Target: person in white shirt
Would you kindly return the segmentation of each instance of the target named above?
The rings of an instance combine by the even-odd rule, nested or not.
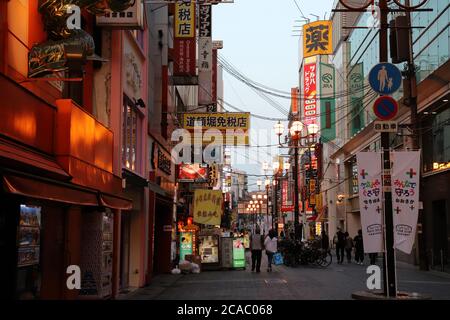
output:
[[[272,264],[273,256],[277,251],[277,243],[278,239],[277,239],[275,230],[271,229],[266,237],[264,241],[265,251],[266,249],[266,254],[268,258],[268,267],[267,272],[271,272],[272,270]]]

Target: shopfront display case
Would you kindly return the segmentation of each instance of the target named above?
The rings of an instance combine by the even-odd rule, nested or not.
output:
[[[41,207],[22,205],[20,207],[20,215],[17,236],[17,294],[20,299],[31,299],[39,297],[40,285],[40,253],[41,223]]]

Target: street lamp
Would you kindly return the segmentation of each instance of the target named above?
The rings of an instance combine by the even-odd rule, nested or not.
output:
[[[262,183],[262,181],[261,180],[257,180],[257,185],[259,190],[260,190]]]
[[[280,147],[293,147],[295,160],[293,167],[294,185],[294,231],[295,239],[298,240],[299,238],[299,192],[298,171],[299,153],[298,149],[306,147],[302,142],[302,141],[307,140],[307,144],[311,144],[310,138],[315,136],[319,131],[319,126],[316,124],[309,124],[306,128],[306,136],[301,136],[301,132],[303,131],[304,127],[300,121],[297,120],[292,122],[289,131],[291,138],[293,142],[293,146],[285,145],[281,144],[281,137],[284,132],[284,126],[279,122],[275,125],[274,129],[278,137]],[[306,212],[304,212],[303,218],[305,223]],[[305,206],[303,206],[303,210],[305,210]]]

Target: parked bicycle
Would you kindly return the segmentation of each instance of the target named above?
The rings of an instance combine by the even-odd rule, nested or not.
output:
[[[285,240],[280,242],[279,246],[279,250],[283,256],[284,264],[288,266],[295,267],[299,265],[316,265],[320,267],[325,267],[329,266],[332,262],[332,256],[330,250],[325,250],[320,247],[320,241],[318,244],[317,240],[308,241],[304,242],[292,240]]]

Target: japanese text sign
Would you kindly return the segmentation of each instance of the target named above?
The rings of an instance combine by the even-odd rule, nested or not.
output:
[[[414,243],[418,218],[419,208],[420,151],[415,151],[405,152],[391,152],[391,158],[393,162],[392,173],[392,199],[393,211],[394,231],[395,247],[405,253],[410,254]]]
[[[303,30],[303,48],[304,58],[316,55],[325,55],[333,53],[332,42],[332,21],[317,21],[304,25]]]
[[[383,232],[383,212],[381,166],[381,153],[377,152],[360,152],[356,154],[357,159],[359,194],[359,201],[363,236],[364,250],[367,253],[376,253],[384,251]]]
[[[303,115],[304,119],[303,123],[306,125],[316,123],[317,111],[317,85],[316,81],[317,73],[316,62],[311,64],[306,64],[304,67],[303,83],[304,93],[304,111]]]
[[[197,189],[194,193],[194,222],[201,224],[210,225],[220,225],[221,221],[221,217],[223,209],[223,198],[221,190],[205,190]]]
[[[189,3],[183,2],[177,2],[175,5],[175,29],[174,38],[190,38],[195,37],[195,4],[193,0]]]
[[[195,37],[195,19],[196,15],[195,10],[195,2],[188,3],[182,2],[177,2],[175,6],[174,40],[173,50],[174,68],[173,72],[174,76],[196,76],[196,51],[197,47]]]

